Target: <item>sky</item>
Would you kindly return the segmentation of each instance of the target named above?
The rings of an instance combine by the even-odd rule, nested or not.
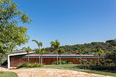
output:
[[[21,49],[23,47],[25,47],[30,46],[32,49],[37,48],[37,44],[34,42],[32,42],[33,39],[37,40],[39,42],[43,42],[43,47],[50,47],[50,43],[51,41],[55,41],[57,39],[60,43],[61,46],[68,45],[81,44],[95,42],[104,42],[107,40],[115,39],[116,37],[116,0],[14,0],[15,2],[19,4],[18,10],[19,9],[20,9],[24,12],[28,13],[29,17],[33,19],[33,20],[34,21],[29,24],[25,24],[19,23],[19,26],[26,26],[29,28],[27,32],[27,33],[30,37],[30,38],[29,42],[24,45],[23,45],[17,49]]]

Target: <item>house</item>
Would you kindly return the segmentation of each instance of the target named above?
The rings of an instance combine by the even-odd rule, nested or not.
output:
[[[39,60],[42,60],[40,59],[39,58],[40,55],[38,54],[33,54],[27,55],[27,53],[15,53],[17,54],[12,54],[8,55],[8,68],[16,67],[16,66],[26,62],[28,62],[28,58],[29,58],[29,62],[32,63],[39,63]],[[61,60],[68,60],[74,64],[80,64],[79,59],[80,59],[80,55],[72,54],[62,54],[60,57],[58,54],[58,58],[61,58]],[[46,65],[49,65],[53,63],[51,62],[57,61],[57,55],[55,54],[45,54],[41,57],[43,58],[42,63]],[[99,56],[89,55],[81,55],[82,60],[83,59],[87,59],[88,61],[91,60],[97,61],[98,57]],[[102,61],[104,57],[101,57]],[[100,60],[100,57],[99,58]]]

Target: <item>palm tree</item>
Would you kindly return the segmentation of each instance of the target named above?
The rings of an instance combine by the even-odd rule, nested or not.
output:
[[[45,52],[45,48],[43,48],[40,50],[41,58],[41,65],[42,63],[42,56]]]
[[[57,66],[58,64],[58,50],[60,46],[60,42],[57,41],[59,40],[55,40],[55,42],[53,41],[51,41],[50,45],[51,43],[51,48],[52,46],[57,54]]]
[[[31,40],[35,42],[36,42],[39,48],[40,49],[41,49],[42,45],[42,42],[39,42],[35,40]],[[39,64],[40,62],[40,55],[39,56]],[[40,53],[39,51],[38,54],[40,54]],[[40,50],[40,51],[41,51],[42,50]]]
[[[62,48],[61,47],[58,51],[58,53],[60,56],[60,66],[61,64],[61,54],[65,53],[65,50]]]
[[[98,61],[97,59],[99,65],[99,57],[100,57],[104,54],[104,50],[103,50],[100,48],[99,48],[95,51],[93,52],[95,52],[94,55],[97,56],[98,56]]]
[[[38,49],[40,48],[36,49],[36,53],[40,53],[41,57],[41,65],[42,63],[42,55],[46,52],[45,49],[46,48]]]
[[[21,48],[23,49],[27,52],[28,56],[28,64],[29,62],[29,53],[31,50],[31,49],[28,45],[27,49],[26,47]]]

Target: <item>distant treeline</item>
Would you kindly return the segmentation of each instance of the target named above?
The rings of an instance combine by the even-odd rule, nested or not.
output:
[[[116,40],[108,40],[105,42],[94,42],[82,44],[70,45],[61,46],[59,47],[64,49],[66,53],[64,54],[77,54],[79,50],[80,48],[82,52],[82,54],[94,55],[94,50],[98,50],[96,49],[101,48],[103,51],[104,49],[104,54],[103,55],[107,58],[116,59]],[[52,54],[57,53],[53,51],[51,47],[50,47],[46,48],[46,50],[47,52],[45,53],[54,53]]]

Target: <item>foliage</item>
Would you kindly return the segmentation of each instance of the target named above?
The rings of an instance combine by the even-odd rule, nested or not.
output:
[[[55,52],[56,50],[57,56],[57,65],[58,63],[58,50],[60,46],[60,42],[57,41],[59,40],[55,40],[55,42],[53,41],[51,41],[50,45],[51,43],[51,47]]]
[[[27,53],[28,55],[31,50],[31,49],[28,45],[27,49],[26,47],[23,47],[23,48]]]
[[[58,54],[60,55],[66,52],[65,51],[63,48],[59,48],[61,49],[58,49]]]
[[[31,40],[37,43],[36,44],[38,45],[38,48],[36,50],[36,54],[40,54],[42,45],[43,45],[42,42],[38,42],[37,40]],[[39,57],[39,64],[40,62],[40,55]],[[43,51],[42,50],[42,52],[43,52]],[[42,56],[42,53],[41,54]],[[42,59],[42,58],[41,57],[41,59]],[[42,62],[41,61],[41,63],[42,63]]]
[[[116,66],[109,66],[97,65],[98,66],[94,65],[78,65],[78,68],[82,69],[86,69],[97,70],[112,70],[116,71]]]
[[[94,51],[96,56],[101,56],[105,53],[104,52],[101,48],[98,48],[98,49]]]
[[[28,23],[31,22],[32,19],[31,18],[30,19],[28,15],[21,10],[18,10],[18,4],[15,4],[17,3],[11,0],[0,0],[0,53],[5,53],[7,51],[13,51],[13,49],[17,46],[19,46],[28,42],[29,36],[25,33],[27,33],[27,29],[29,28],[22,26],[18,26],[19,21],[20,22],[24,23]]]
[[[3,59],[7,58],[7,54],[0,53],[0,61]]]
[[[46,52],[45,49],[46,48],[42,48],[40,52],[41,56],[42,55]]]
[[[78,68],[85,69],[98,70],[115,70],[116,72],[116,63],[110,62],[106,62],[100,61],[99,63],[95,61],[92,60],[88,61],[85,59],[84,61],[86,62],[83,62],[83,65],[79,65]]]
[[[38,44],[39,50],[41,46],[42,48],[42,42],[38,42],[37,40],[31,40],[35,42],[36,42],[37,46]]]
[[[38,47],[35,51],[37,51],[34,53],[39,54],[40,53],[40,49]]]
[[[60,42],[57,41],[59,40],[55,40],[55,42],[53,41],[51,41],[50,45],[51,43],[51,47],[53,47],[56,51],[60,46]]]
[[[46,52],[45,49],[46,48],[42,48],[41,50],[40,48],[41,60],[41,65],[42,63],[42,55]]]
[[[60,63],[61,62],[61,64],[73,64],[73,63],[67,60],[63,60],[59,61],[58,62],[59,65]],[[57,64],[57,61],[53,62],[52,64],[56,65]]]
[[[20,65],[19,65],[15,68],[19,69],[18,68],[26,67],[29,68],[38,67],[42,67],[44,65],[37,63],[24,63]]]
[[[27,53],[28,55],[31,50],[31,49],[28,45],[27,49],[26,47],[21,48],[24,49]],[[28,64],[29,62],[29,55],[28,57]]]
[[[111,59],[116,62],[116,46],[115,49],[114,49],[111,51],[106,53],[105,58],[107,59]]]
[[[3,66],[1,65],[5,62],[0,62],[0,66]]]
[[[116,40],[115,40],[108,42],[109,41],[103,42],[94,42],[82,44],[70,45],[61,46],[58,48],[63,48],[66,52],[66,54],[79,54],[80,49],[81,51],[80,55],[81,54],[85,54],[94,55],[95,54],[95,50],[96,52],[99,48],[103,50],[105,52],[101,55],[105,56],[105,58],[110,58],[108,59],[116,60]],[[54,51],[53,48],[49,47],[45,49],[47,50],[46,51],[49,53],[55,54],[58,52],[52,52]]]
[[[45,48],[39,49],[38,47],[36,50],[36,53],[40,53],[42,55],[46,52]]]
[[[17,74],[13,72],[1,71],[0,73],[0,77],[18,77],[18,75]]]

